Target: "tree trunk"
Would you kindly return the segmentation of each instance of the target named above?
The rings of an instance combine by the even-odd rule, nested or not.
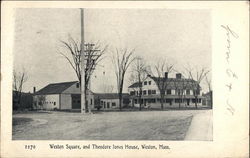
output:
[[[195,104],[196,110],[198,108],[197,105],[197,96],[195,96]]]
[[[119,92],[119,109],[122,110],[122,94],[123,93]]]
[[[141,107],[142,103],[141,102],[141,96],[139,96],[139,109],[141,112]]]
[[[163,108],[163,101],[164,97],[165,96],[161,95],[161,108],[163,111],[164,106]]]
[[[140,87],[139,96],[139,109],[141,112],[141,104],[142,106],[141,99],[142,93],[142,89]]]
[[[179,110],[181,107],[181,97],[179,95]]]
[[[89,112],[87,100],[87,96],[86,92],[87,90],[87,86],[85,86],[85,96],[84,94],[85,102],[85,113],[88,113]]]
[[[122,86],[121,84],[119,91],[119,109],[122,110]]]

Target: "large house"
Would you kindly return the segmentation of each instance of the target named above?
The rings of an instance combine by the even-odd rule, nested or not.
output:
[[[161,106],[161,101],[162,101],[163,101],[164,107],[168,107],[183,106],[195,106],[196,103],[198,105],[196,106],[201,106],[201,98],[202,100],[201,92],[201,88],[196,81],[195,81],[191,79],[182,78],[182,75],[179,73],[176,74],[176,78],[168,78],[168,73],[166,72],[164,77],[154,77],[149,75],[144,81],[140,83],[138,82],[134,83],[128,87],[128,89],[130,96],[130,101],[132,106],[140,107],[139,106],[139,101],[140,101],[143,106],[141,107],[160,108]],[[160,90],[161,90],[164,95],[164,99],[162,100],[161,99]],[[141,101],[139,100],[140,92],[140,88],[142,89],[141,94]]]
[[[81,95],[79,82],[75,81],[72,82],[54,83],[46,86],[40,90],[34,93],[33,98],[34,102],[33,103],[34,108],[38,109],[55,110],[69,110],[80,109],[81,107]],[[86,104],[92,108],[90,109],[95,109],[110,110],[119,108],[119,97],[117,93],[93,93],[92,91],[88,90],[87,91]],[[122,107],[130,105],[129,104],[129,93],[125,93],[121,95],[123,96]]]

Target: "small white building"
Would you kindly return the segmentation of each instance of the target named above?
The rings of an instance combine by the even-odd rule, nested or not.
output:
[[[40,90],[34,93],[33,99],[33,103],[34,109],[38,109],[53,110],[57,109],[60,110],[65,110],[80,109],[81,107],[81,101],[80,86],[78,81],[74,81],[72,82],[54,83],[46,86]],[[88,90],[87,91],[87,98],[86,103],[93,108],[94,108],[94,96],[92,92]]]
[[[99,109],[106,110],[118,109],[119,107],[119,97],[118,93],[96,93],[94,94],[95,102],[95,108],[97,109],[99,106]],[[123,93],[122,96],[122,107],[125,107],[129,105],[129,94],[127,93]]]

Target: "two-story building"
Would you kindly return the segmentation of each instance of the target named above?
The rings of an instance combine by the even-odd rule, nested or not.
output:
[[[165,73],[165,76],[160,78],[151,76],[147,76],[146,80],[141,83],[137,82],[128,87],[128,89],[130,96],[130,100],[131,106],[139,107],[139,102],[140,86],[142,90],[141,99],[142,107],[159,108],[161,107],[161,95],[160,90],[164,90],[162,92],[164,95],[163,101],[164,107],[186,106],[187,107],[195,106],[196,103],[199,107],[201,104],[201,88],[196,81],[195,81],[191,79],[182,78],[182,75],[179,73],[176,74],[176,78],[168,78],[168,73]]]

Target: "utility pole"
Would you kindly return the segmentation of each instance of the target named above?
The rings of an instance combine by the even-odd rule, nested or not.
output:
[[[93,61],[92,57],[97,56],[99,56],[99,54],[93,54],[94,52],[98,52],[101,50],[94,49],[95,44],[88,43],[84,45],[86,46],[86,48],[85,53],[86,51],[85,55],[85,59],[87,63],[85,66],[86,66],[86,69],[87,73],[88,73],[95,69],[96,68],[90,68],[90,64],[91,65],[96,63],[91,63],[93,62],[92,59]],[[91,110],[93,102],[92,101],[92,105],[91,103],[87,103],[85,107],[88,111],[90,114],[91,112]],[[91,78],[91,74],[90,77],[88,84],[89,84],[89,87],[87,87],[90,94]]]
[[[85,87],[85,60],[84,43],[84,10],[83,8],[79,9],[81,10],[81,113],[85,113],[87,112],[86,103],[85,97],[86,92]]]

